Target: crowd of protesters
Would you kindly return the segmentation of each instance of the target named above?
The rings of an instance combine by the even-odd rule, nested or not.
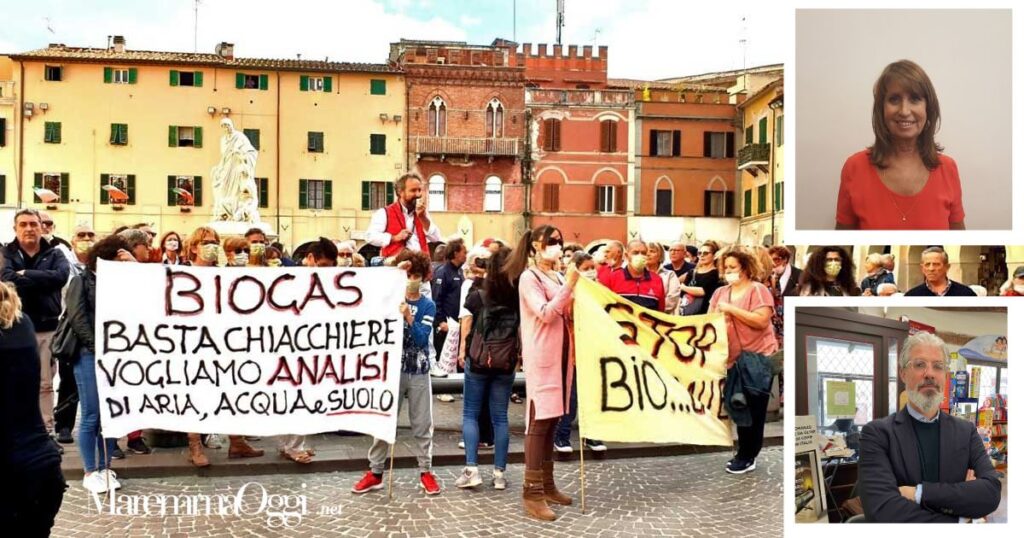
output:
[[[354,242],[318,238],[289,255],[283,245],[271,242],[262,228],[253,228],[242,236],[222,237],[210,227],[156,234],[147,223],[118,229],[101,239],[89,225],[76,227],[69,243],[53,235],[53,221],[46,213],[24,208],[15,215],[15,239],[3,248],[0,294],[0,348],[13,359],[4,361],[6,469],[11,474],[34,472],[45,479],[32,482],[39,504],[23,512],[57,510],[64,485],[58,462],[64,445],[76,442],[84,467],[83,488],[101,494],[122,487],[110,460],[152,452],[139,431],[124,440],[102,439],[95,371],[95,315],[97,260],[174,265],[256,267],[357,267],[392,265],[406,270],[408,282],[401,314],[406,324],[400,389],[408,411],[424,492],[434,495],[443,488],[431,469],[433,430],[431,377],[463,372],[463,437],[466,465],[455,484],[460,488],[480,487],[479,449],[495,450],[490,484],[505,490],[509,440],[508,403],[525,401],[513,388],[517,371],[525,372],[526,433],[523,501],[526,514],[545,521],[557,518],[551,506],[573,503],[555,484],[553,451],[572,452],[571,433],[577,410],[571,304],[579,278],[594,280],[626,299],[649,309],[677,315],[724,314],[729,335],[727,392],[743,371],[748,402],[744,411],[729,410],[740,434],[736,455],[725,464],[728,473],[741,474],[754,470],[761,445],[772,378],[783,341],[782,303],[787,296],[897,295],[891,254],[871,254],[863,262],[868,275],[858,284],[855,263],[845,248],[826,246],[813,249],[801,270],[793,263],[793,251],[785,247],[727,246],[711,240],[697,244],[610,240],[589,248],[565,242],[561,229],[547,225],[528,231],[511,244],[493,238],[468,246],[462,238],[441,242],[441,232],[425,210],[422,179],[409,173],[396,181],[396,202],[374,213],[366,238],[376,255],[364,258]],[[905,295],[974,295],[971,289],[946,277],[950,260],[940,247],[925,249],[920,260],[925,282]],[[358,494],[381,488],[388,445],[375,439],[369,450],[369,472],[351,489]],[[278,436],[278,455],[300,464],[309,464],[316,454],[303,435]],[[204,449],[220,447],[220,435],[187,434],[187,460],[199,468],[211,465]],[[228,435],[228,458],[246,458],[264,455],[242,435]],[[1003,294],[1024,296],[1024,268],[1016,268]],[[597,452],[606,448],[601,440],[584,439],[582,445]],[[53,382],[56,370],[60,379],[55,402]],[[450,333],[456,341],[445,351]]]

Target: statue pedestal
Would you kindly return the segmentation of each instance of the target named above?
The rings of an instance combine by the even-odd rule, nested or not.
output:
[[[249,229],[256,228],[262,230],[268,239],[276,239],[277,235],[267,223],[252,223],[229,221],[212,221],[207,225],[218,233],[223,238],[229,236],[243,236]]]

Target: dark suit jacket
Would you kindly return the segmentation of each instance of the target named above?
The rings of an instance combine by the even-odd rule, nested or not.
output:
[[[802,270],[792,265],[790,268],[791,273],[785,287],[782,291],[782,296],[798,296],[799,294],[798,286],[800,278],[802,274]]]
[[[898,486],[915,486],[922,482],[917,440],[912,423],[913,419],[905,408],[895,414],[871,422],[864,426],[860,439],[859,482],[860,495],[866,519],[875,522],[957,522],[959,517],[976,518],[986,516],[996,510],[1000,502],[1001,484],[974,425],[968,422],[940,412],[939,483],[923,483],[920,505],[899,495]],[[964,482],[968,469],[973,469],[976,480]]]

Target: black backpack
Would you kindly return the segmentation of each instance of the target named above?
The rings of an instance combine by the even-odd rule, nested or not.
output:
[[[519,333],[519,306],[511,307],[504,305],[489,305],[482,290],[478,290],[484,302],[474,320],[469,348],[470,368],[473,372],[480,373],[506,374],[514,372],[517,366],[521,349]]]

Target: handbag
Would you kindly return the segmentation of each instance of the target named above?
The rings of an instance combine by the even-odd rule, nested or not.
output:
[[[50,342],[50,351],[51,355],[54,359],[68,363],[73,363],[77,360],[80,347],[79,340],[70,324],[68,312],[69,309],[66,307],[60,317],[54,334]],[[81,278],[77,276],[74,278]]]
[[[706,296],[698,297],[686,294],[686,304],[682,306],[681,314],[685,316],[688,315],[696,315],[702,313],[704,304],[708,298]],[[694,269],[688,274],[690,275],[689,282],[685,285],[693,287],[698,286],[696,279],[696,269]]]
[[[461,340],[460,339],[460,327],[459,322],[450,318],[447,321],[449,329],[440,354],[437,360],[437,368],[449,374],[454,373],[456,368]]]

